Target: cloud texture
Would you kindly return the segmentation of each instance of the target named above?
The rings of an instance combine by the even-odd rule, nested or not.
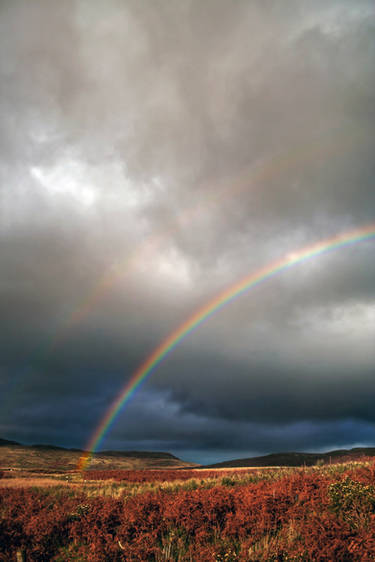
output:
[[[0,4],[0,309],[1,435],[23,441],[83,446],[110,404],[141,361],[192,312],[220,290],[284,254],[333,235],[374,222],[375,9],[372,1],[228,1],[73,1],[59,2],[17,0]],[[202,325],[161,365],[121,415],[106,439],[105,446],[168,450],[197,461],[291,449],[308,450],[374,443],[375,241],[368,241],[301,264],[249,292]]]

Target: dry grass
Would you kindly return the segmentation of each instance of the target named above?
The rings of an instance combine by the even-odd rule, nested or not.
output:
[[[25,478],[26,477],[19,478],[17,477],[15,478],[4,479],[0,480],[0,488],[10,488],[45,487],[52,487],[58,485],[71,486],[72,484],[66,481],[62,480],[57,481],[56,479],[50,478],[41,477]]]
[[[187,480],[155,481],[137,482],[117,481],[113,479],[103,480],[84,480],[83,475],[77,472],[55,473],[50,473],[12,469],[6,472],[4,478],[0,479],[0,488],[54,488],[58,489],[62,487],[67,488],[90,497],[105,497],[120,498],[130,497],[148,492],[161,491],[167,493],[174,493],[180,490],[194,490],[200,488],[210,489],[220,484],[228,486],[245,484],[250,481],[265,480],[272,480],[288,473],[291,469],[278,470],[267,468],[263,470],[252,470],[246,469],[234,471],[236,469],[226,470],[220,469],[209,471],[217,473],[217,477],[207,477],[199,470],[193,471],[196,476]]]

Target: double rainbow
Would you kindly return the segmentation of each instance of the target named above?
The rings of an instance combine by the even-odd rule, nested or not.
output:
[[[121,410],[134,394],[141,384],[176,347],[186,337],[214,314],[237,298],[261,283],[296,265],[328,252],[363,241],[375,238],[375,222],[364,227],[329,238],[291,253],[243,278],[238,282],[221,292],[194,313],[176,329],[168,335],[166,339],[156,347],[146,360],[142,363],[122,389],[117,397],[111,405],[93,433],[86,447],[86,451],[81,457],[78,464],[78,470],[85,470],[92,456],[98,448]]]

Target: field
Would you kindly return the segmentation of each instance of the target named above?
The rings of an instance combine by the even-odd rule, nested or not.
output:
[[[274,468],[231,470],[197,470],[193,469],[89,471],[83,474],[72,471],[64,473],[38,473],[14,469],[2,472],[0,482],[0,560],[5,561],[121,561],[188,561],[325,560],[330,561],[375,560],[375,464],[373,458],[360,461],[304,468]]]

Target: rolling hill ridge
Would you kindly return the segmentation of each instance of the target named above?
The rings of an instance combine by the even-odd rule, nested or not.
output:
[[[79,460],[84,450],[80,449],[70,449],[53,445],[36,444],[32,445],[25,445],[12,440],[0,439],[0,469],[14,469],[32,471],[42,471],[63,472],[76,469]],[[94,454],[89,468],[103,470],[132,470],[162,468],[169,468],[174,469],[192,466],[192,463],[186,463],[168,452],[126,451],[113,451],[109,450]]]
[[[360,459],[362,457],[370,457],[375,456],[375,448],[355,448],[348,450],[344,449],[340,450],[335,450],[323,453],[286,452],[277,453],[261,456],[248,458],[236,459],[203,466],[199,468],[223,468],[246,467],[288,466],[290,467],[305,466],[312,466],[318,463],[327,464]]]

